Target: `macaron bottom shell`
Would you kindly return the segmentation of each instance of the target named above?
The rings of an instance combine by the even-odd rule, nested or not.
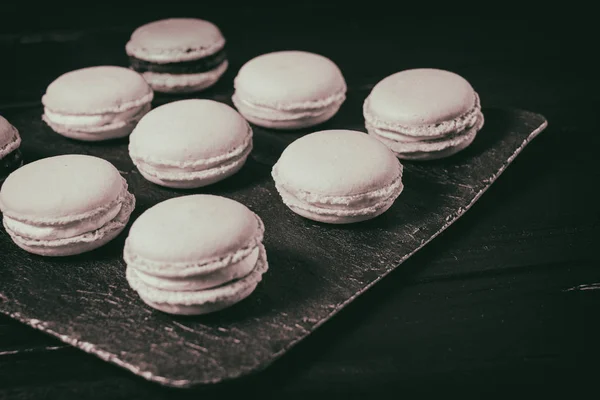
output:
[[[394,201],[392,200],[387,202],[384,206],[373,212],[368,214],[352,216],[337,215],[331,214],[324,214],[315,212],[289,204],[287,205],[292,211],[301,216],[314,221],[332,224],[345,224],[361,222],[372,219],[382,214],[390,208]]]
[[[406,160],[417,161],[428,161],[437,160],[445,158],[452,156],[469,147],[474,140],[476,136],[474,133],[465,140],[461,142],[457,145],[446,148],[441,150],[433,151],[417,151],[405,153],[395,153],[398,158]]]
[[[184,74],[161,73],[148,71],[141,74],[155,92],[171,94],[181,93],[181,94],[197,92],[207,89],[217,83],[228,68],[228,61],[225,61],[212,70],[198,73]]]
[[[223,310],[230,307],[246,298],[255,290],[257,283],[256,284],[248,286],[241,292],[236,293],[236,296],[231,296],[225,299],[212,303],[185,305],[178,305],[166,303],[160,303],[154,302],[142,296],[139,297],[149,306],[155,309],[169,314],[178,315],[203,315]]]
[[[215,287],[193,291],[187,291],[163,290],[149,285],[142,280],[138,274],[136,269],[128,266],[126,273],[126,277],[129,284],[146,304],[153,308],[166,313],[180,315],[200,315],[219,311],[229,307],[245,299],[255,290],[263,275],[268,269],[265,248],[261,245],[258,260],[250,273],[240,278]]]

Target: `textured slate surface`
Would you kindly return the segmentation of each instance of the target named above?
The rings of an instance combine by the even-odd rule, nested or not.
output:
[[[185,387],[235,378],[264,368],[446,228],[470,207],[532,138],[546,126],[543,116],[519,110],[484,109],[487,123],[471,147],[455,157],[430,163],[405,163],[405,190],[391,209],[376,220],[345,226],[330,226],[309,221],[295,215],[280,202],[270,177],[270,167],[287,144],[304,132],[281,134],[256,128],[253,156],[237,176],[207,188],[191,191],[178,191],[161,188],[146,181],[139,175],[128,158],[126,140],[111,143],[81,144],[61,137],[48,130],[39,119],[41,109],[37,107],[5,114],[22,132],[25,162],[57,154],[78,153],[101,156],[114,164],[128,181],[138,201],[133,220],[145,209],[162,200],[187,193],[213,193],[233,198],[247,205],[264,219],[266,230],[265,239],[270,269],[254,294],[242,303],[220,313],[199,317],[174,317],[151,310],[127,286],[121,254],[125,233],[105,247],[87,254],[61,259],[40,258],[24,252],[13,245],[6,233],[0,229],[0,311],[23,322],[148,379],[168,386]],[[369,89],[350,90],[347,102],[337,116],[321,128],[346,128],[364,130],[359,109]],[[220,94],[215,99],[227,102],[228,94]],[[157,103],[173,100],[162,98]]]

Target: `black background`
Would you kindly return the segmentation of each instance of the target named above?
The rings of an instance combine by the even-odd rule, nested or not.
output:
[[[433,3],[396,3],[393,8],[373,2],[358,4],[307,2],[288,4],[262,2],[243,6],[145,2],[65,6],[55,3],[40,6],[15,2],[4,5],[0,27],[0,110],[38,103],[47,84],[67,70],[102,62],[102,46],[57,54],[57,43],[77,43],[83,32],[134,28],[141,23],[170,16],[196,16],[217,22],[230,42],[243,43],[224,80],[231,79],[242,63],[261,53],[292,48],[318,52],[331,58],[341,67],[350,86],[370,85],[394,72],[408,68],[428,66],[452,70],[466,77],[479,93],[485,106],[521,108],[545,114],[550,124],[462,219],[265,372],[243,381],[189,393],[160,388],[4,317],[0,317],[0,398],[133,398],[261,396],[271,398],[339,397],[343,398],[468,395],[474,393],[488,396],[561,394],[572,397],[597,383],[600,352],[598,313],[600,304],[599,221],[597,190],[600,175],[597,163],[599,94],[596,34],[591,13],[568,4],[562,14],[530,4],[456,5],[447,15]]]

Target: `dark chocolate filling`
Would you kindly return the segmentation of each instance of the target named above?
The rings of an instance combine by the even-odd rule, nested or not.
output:
[[[222,62],[226,60],[226,53],[224,49],[222,49],[216,53],[210,55],[196,60],[178,62],[162,64],[142,60],[132,56],[129,57],[131,67],[136,71],[141,73],[148,72],[175,74],[189,74],[206,72],[214,69],[219,66]]]
[[[16,149],[10,153],[0,160],[0,177],[4,178],[12,172],[21,166],[23,161],[22,156],[20,149]]]

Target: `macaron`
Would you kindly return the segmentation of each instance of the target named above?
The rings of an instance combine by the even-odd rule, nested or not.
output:
[[[25,165],[14,172],[6,179],[0,191],[0,209],[3,214],[3,225],[15,244],[31,253],[46,256],[67,256],[86,252],[104,245],[117,236],[125,226],[135,205],[135,198],[128,190],[127,183],[112,164],[105,160],[96,157],[84,155],[64,155],[41,159]]]
[[[321,55],[300,51],[281,51],[261,55],[249,61],[242,66],[234,81],[235,92],[232,99],[235,106],[247,120],[259,126],[276,129],[296,129],[310,127],[327,121],[337,113],[346,96],[346,83],[341,71],[333,61]]]
[[[132,160],[140,172],[146,179],[159,185],[174,188],[196,188],[208,185],[229,177],[241,169],[252,149],[252,130],[246,120],[232,108],[225,104],[210,100],[188,99],[169,103],[156,108],[144,116],[130,136],[129,153]]]
[[[175,93],[197,92],[209,87],[216,83],[228,68],[227,56],[225,50],[225,39],[217,26],[208,21],[192,18],[172,18],[152,22],[137,28],[126,45],[126,52],[129,57],[131,68],[142,74],[156,92]]]
[[[304,136],[291,143],[284,151],[272,169],[272,175],[277,189],[283,201],[292,211],[311,220],[334,224],[342,224],[362,221],[374,218],[388,210],[403,190],[402,176],[403,166],[391,151],[383,144],[365,133],[348,130],[325,130]]]
[[[128,136],[140,118],[151,109],[151,102],[153,98],[153,91],[141,75],[129,69],[116,66],[97,66],[76,70],[63,74],[49,85],[42,99],[44,107],[43,120],[56,132],[66,137],[84,141],[100,141]]]
[[[248,297],[255,289],[268,267],[265,249],[263,245],[264,226],[261,219],[244,205],[231,199],[212,195],[192,195],[173,198],[154,205],[137,218],[132,225],[124,246],[124,259],[127,265],[126,276],[130,286],[136,291],[144,302],[155,309],[171,314],[194,315],[204,314],[224,309]]]
[[[447,157],[464,149],[472,143],[477,133],[483,126],[484,120],[478,95],[468,81],[453,72],[437,69],[424,68],[401,71],[385,78],[376,84],[364,102],[363,111],[367,131],[390,148],[400,159],[419,160],[429,160]]]
[[[11,172],[22,166],[23,162],[22,155],[20,149],[21,139],[18,130],[3,117],[0,115],[0,181],[4,180]]]

